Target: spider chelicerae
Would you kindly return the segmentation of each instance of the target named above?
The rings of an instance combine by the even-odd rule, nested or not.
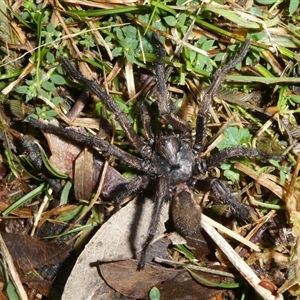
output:
[[[66,128],[42,122],[31,118],[29,121],[35,126],[46,132],[64,136],[93,147],[100,149],[103,155],[112,156],[134,169],[138,170],[140,175],[118,188],[118,192],[115,201],[118,207],[127,196],[137,194],[150,187],[155,187],[154,206],[153,214],[150,224],[148,236],[145,241],[137,269],[142,269],[145,264],[145,255],[148,247],[153,238],[156,231],[162,206],[165,200],[170,202],[172,220],[178,232],[184,236],[192,235],[200,229],[201,210],[194,197],[194,190],[199,189],[203,186],[209,186],[214,195],[229,206],[233,212],[239,211],[239,218],[246,221],[251,221],[248,209],[240,203],[238,199],[233,195],[223,182],[218,179],[207,176],[208,170],[219,165],[232,157],[258,157],[269,158],[274,157],[257,149],[251,148],[245,148],[238,146],[225,149],[205,159],[201,157],[205,147],[207,115],[215,93],[222,83],[227,72],[244,59],[250,45],[250,40],[246,40],[237,57],[215,73],[214,79],[204,96],[197,115],[195,137],[193,138],[189,127],[181,117],[174,112],[174,106],[170,99],[165,78],[165,49],[156,33],[153,33],[153,43],[157,56],[155,67],[156,89],[159,124],[165,123],[158,131],[154,132],[151,125],[154,121],[151,117],[150,110],[143,99],[139,99],[137,103],[137,112],[145,134],[142,138],[134,130],[128,118],[111,96],[106,93],[98,86],[97,82],[85,78],[81,73],[74,69],[68,60],[64,58],[61,59],[64,68],[72,77],[97,95],[120,123],[128,139],[134,148],[137,155],[131,154],[106,141],[80,133],[71,128]],[[188,215],[184,212],[189,211]]]

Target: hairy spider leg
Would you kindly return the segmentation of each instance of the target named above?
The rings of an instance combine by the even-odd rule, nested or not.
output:
[[[120,208],[121,203],[122,205],[123,200],[130,196],[134,194],[136,194],[142,190],[146,189],[149,183],[149,178],[148,180],[147,176],[142,175],[144,176],[139,176],[133,179],[126,183],[120,185],[114,193],[116,196],[114,200],[115,204],[115,211],[118,211]]]
[[[214,95],[222,83],[227,73],[239,63],[243,60],[247,53],[251,42],[249,38],[245,42],[239,54],[235,58],[222,68],[217,70],[215,74],[213,82],[211,84],[209,89],[205,95],[201,104],[200,108],[198,112],[196,123],[196,131],[195,142],[193,148],[195,153],[202,153],[204,149],[206,133],[207,120],[207,116],[208,110],[213,100]]]
[[[119,160],[122,161],[129,166],[137,170],[140,170],[146,167],[143,159],[134,156],[120,149],[114,145],[109,143],[94,136],[89,136],[81,133],[71,128],[65,128],[51,124],[47,123],[31,118],[28,120],[31,124],[45,132],[52,133],[58,135],[64,136],[65,137],[95,148],[101,148],[103,156],[113,156]],[[154,174],[154,170],[150,169],[147,171]]]
[[[146,253],[149,246],[155,235],[159,221],[160,215],[164,201],[169,201],[170,199],[169,189],[168,188],[170,184],[170,177],[168,174],[165,176],[159,177],[156,185],[156,189],[155,200],[152,215],[150,222],[147,239],[146,240],[143,246],[141,253],[140,259],[138,265],[137,270],[141,270],[144,268],[145,264]]]
[[[231,158],[246,157],[260,157],[266,159],[281,159],[284,157],[280,155],[274,155],[268,154],[260,150],[253,148],[247,148],[239,146],[234,146],[232,147],[226,148],[217,153],[210,157],[205,160],[205,166],[202,167],[207,170],[211,168],[216,167],[225,162],[229,159]]]
[[[142,140],[139,136],[134,130],[127,116],[121,109],[111,96],[104,92],[98,85],[96,81],[90,80],[84,77],[81,73],[74,69],[68,59],[62,57],[61,61],[65,69],[69,74],[69,75],[92,91],[96,96],[98,96],[101,101],[103,101],[106,106],[115,116],[115,117],[119,122],[124,130],[127,137],[132,144],[135,149],[144,157],[148,158],[149,151],[144,145]]]
[[[218,199],[219,199],[229,206],[233,214],[241,221],[245,223],[248,222],[252,222],[253,220],[247,208],[240,202],[238,198],[233,195],[223,182],[215,178],[205,178],[207,179],[199,180],[196,184],[200,186],[203,185],[209,185],[214,196]]]
[[[176,130],[177,130],[187,138],[189,138],[191,135],[190,129],[184,120],[183,120],[174,113],[172,107],[173,105],[170,99],[169,94],[166,83],[167,81],[165,77],[165,59],[166,53],[164,47],[161,42],[158,35],[153,32],[154,45],[157,55],[157,59],[155,64],[156,82],[157,89],[158,93],[158,99],[157,103],[159,112],[161,117],[166,121]]]
[[[141,122],[143,130],[144,128],[145,135],[150,146],[151,146],[154,144],[155,138],[154,134],[152,130],[151,124],[151,120],[148,108],[147,107],[143,98],[139,98],[137,104],[137,110],[139,117],[139,118]]]

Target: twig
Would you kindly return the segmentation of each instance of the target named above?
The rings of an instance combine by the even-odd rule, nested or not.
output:
[[[255,290],[264,300],[283,300],[283,295],[279,294],[275,296],[268,290],[259,285],[261,281],[250,267],[234,250],[220,234],[210,225],[206,221],[202,220],[201,222],[201,226],[217,245],[226,256],[227,258]]]

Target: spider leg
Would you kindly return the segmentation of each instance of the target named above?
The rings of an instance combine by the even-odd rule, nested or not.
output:
[[[120,206],[123,200],[127,197],[131,195],[136,194],[142,190],[146,189],[149,183],[149,180],[147,176],[138,176],[127,183],[123,184],[120,185],[114,193],[116,194],[115,201],[114,199],[115,205],[115,209],[116,211],[120,209]]]
[[[245,206],[240,203],[239,199],[231,194],[231,192],[226,186],[223,182],[215,178],[206,178],[208,179],[201,180],[197,183],[202,185],[201,182],[205,185],[208,184],[210,185],[213,195],[224,202],[226,205],[227,203],[237,218],[241,221],[246,222],[244,221],[250,222],[254,221],[253,220],[248,210]]]
[[[226,148],[208,158],[208,159],[202,161],[200,165],[199,166],[199,170],[200,172],[204,170],[204,171],[210,168],[215,167],[221,164],[227,160],[231,158],[246,157],[261,157],[265,159],[281,159],[284,157],[279,155],[274,155],[268,154],[260,150],[253,148],[246,148],[239,146],[234,146],[236,147],[232,147]]]
[[[99,139],[94,136],[89,136],[82,134],[71,128],[65,128],[53,125],[54,124],[47,124],[36,119],[30,118],[29,122],[36,127],[46,132],[55,134],[63,136],[84,144],[88,146],[96,147],[101,149],[104,156],[109,156],[111,155],[127,164],[129,166],[137,170],[143,170],[151,174],[155,174],[156,170],[152,166],[147,164],[143,159],[136,157],[126,152],[111,144],[104,140]]]
[[[156,192],[154,206],[150,223],[148,235],[142,249],[140,259],[138,265],[137,270],[141,270],[144,268],[147,249],[155,235],[161,213],[162,206],[164,201],[169,200],[170,196],[169,195],[169,187],[170,179],[168,175],[160,177],[159,177],[158,181],[156,185]]]
[[[157,54],[157,60],[155,64],[156,82],[158,94],[158,99],[157,103],[159,112],[161,117],[171,125],[176,130],[185,135],[187,138],[190,137],[190,130],[187,124],[179,117],[173,112],[173,105],[170,99],[166,83],[167,81],[165,75],[165,62],[164,62],[166,54],[164,47],[161,42],[157,34],[153,32],[153,37],[155,49]]]
[[[118,120],[127,136],[127,137],[137,151],[143,156],[147,157],[148,152],[140,137],[136,133],[133,128],[128,118],[111,96],[105,93],[98,85],[96,81],[90,80],[84,77],[81,73],[74,69],[68,59],[62,57],[61,61],[64,68],[69,74],[72,77],[90,90],[101,99],[109,110],[114,114],[116,119]]]
[[[196,153],[202,153],[204,149],[205,140],[206,134],[206,130],[207,116],[208,110],[213,100],[214,95],[224,80],[226,74],[240,62],[242,61],[246,54],[250,46],[250,39],[245,41],[245,42],[239,54],[231,61],[226,65],[220,69],[215,73],[214,79],[210,86],[210,87],[204,96],[202,103],[197,116],[196,125],[196,131],[195,142],[193,148]]]
[[[144,129],[146,137],[149,142],[149,143],[151,146],[153,145],[155,140],[153,132],[151,126],[151,120],[149,112],[147,108],[143,99],[139,99],[137,103],[137,108],[138,114],[140,118],[142,124],[142,128]]]

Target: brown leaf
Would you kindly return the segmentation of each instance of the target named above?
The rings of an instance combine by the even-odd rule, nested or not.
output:
[[[70,246],[63,244],[58,244],[54,242],[50,242],[46,240],[42,240],[26,235],[15,234],[9,233],[1,233],[8,249],[14,261],[19,268],[25,273],[29,272],[29,271],[48,264],[57,264],[61,262],[67,258],[69,254],[70,250]]]
[[[167,279],[171,280],[177,275],[179,271],[171,269],[164,268],[158,265],[146,264],[144,269],[141,271],[137,271],[138,261],[130,260],[120,261],[111,263],[107,263],[100,265],[100,271],[102,276],[105,280],[109,286],[123,295],[128,297],[139,298],[146,298],[152,286],[154,286]]]
[[[90,171],[93,169],[93,151],[89,150],[86,147],[80,154],[77,158],[75,162],[74,183],[75,198],[78,200],[89,200],[91,197],[93,189],[93,172]]]
[[[169,278],[155,286],[160,290],[161,299],[197,299],[206,300],[215,299],[217,296],[227,292],[226,290],[222,289],[217,289],[205,286],[200,284],[194,280],[186,270],[179,270],[177,274],[174,278]],[[220,281],[225,277],[210,275],[212,274],[197,271],[196,273],[207,280],[215,282],[217,277]],[[220,299],[224,299],[221,296]]]
[[[72,178],[73,176],[73,163],[74,161],[81,151],[82,147],[77,145],[73,141],[67,140],[53,134],[45,133],[44,134],[48,142],[49,147],[52,155],[49,160],[51,164],[61,172],[68,175]]]
[[[132,201],[115,214],[102,226],[91,240],[86,246],[84,250],[79,257],[65,286],[64,292],[62,296],[62,300],[68,300],[73,298],[76,293],[76,300],[95,299],[95,295],[106,285],[102,278],[101,278],[97,269],[98,261],[103,262],[126,260],[132,258],[139,249],[140,251],[147,236],[153,208],[153,203],[149,198],[144,201]],[[165,229],[164,224],[168,218],[168,204],[164,203],[156,235],[161,236]]]
[[[109,165],[106,173],[104,182],[102,188],[101,194],[105,197],[112,199],[115,195],[115,191],[118,186],[127,182],[127,180],[117,171],[112,167]],[[100,183],[99,182],[99,178],[102,173],[103,166],[105,161],[98,158],[94,160],[93,172],[94,186],[95,186]]]
[[[80,171],[87,170],[92,176],[92,188],[95,189],[99,183],[99,179],[102,172],[103,167],[104,163],[104,158],[98,155],[96,157],[93,162],[93,166],[88,167],[85,165],[83,166],[80,162],[77,168],[79,170],[79,175],[73,174],[73,165],[76,159],[82,150],[82,147],[78,147],[76,142],[65,139],[65,138],[54,135],[55,134],[44,133],[49,145],[50,150],[52,154],[49,160],[52,165],[58,170],[79,182],[78,185],[82,185],[85,180],[85,175]],[[126,182],[126,179],[118,172],[112,167],[108,165],[108,169],[103,185],[102,190],[102,194],[104,197],[111,198],[114,190],[118,185]],[[79,199],[87,199],[85,198],[76,198]],[[94,172],[90,172],[91,169]],[[75,187],[77,184],[75,181]]]
[[[21,218],[31,218],[33,217],[33,213],[32,209],[30,209],[25,207],[22,207],[14,209],[12,213],[10,214],[17,216]],[[0,211],[2,212],[8,208],[11,204],[0,200]]]
[[[199,299],[200,294],[202,300],[212,299],[227,291],[223,289],[217,289],[201,285],[194,280],[186,270],[176,270],[150,264],[146,264],[144,269],[138,272],[136,270],[138,262],[133,260],[126,260],[117,262],[102,264],[99,268],[102,276],[109,286],[126,297],[138,298],[139,299],[146,299],[149,292],[152,287],[155,286],[160,290],[161,295],[161,299]],[[207,273],[197,271],[197,274],[207,280],[218,283],[225,278]]]
[[[35,275],[28,273],[30,274],[25,274],[21,277],[22,283],[27,285],[31,290],[34,290],[40,294],[47,296],[49,295],[50,289],[53,283],[52,281],[48,280],[39,279],[37,276],[33,276]]]
[[[65,244],[59,244],[45,240],[40,240],[31,236],[8,233],[1,233],[6,245],[20,276],[22,283],[26,283],[31,288],[38,290],[42,294],[47,296],[49,292],[52,282],[49,280],[44,280],[39,278],[28,272],[43,266],[46,265],[58,264],[65,260],[68,257],[71,247]]]

